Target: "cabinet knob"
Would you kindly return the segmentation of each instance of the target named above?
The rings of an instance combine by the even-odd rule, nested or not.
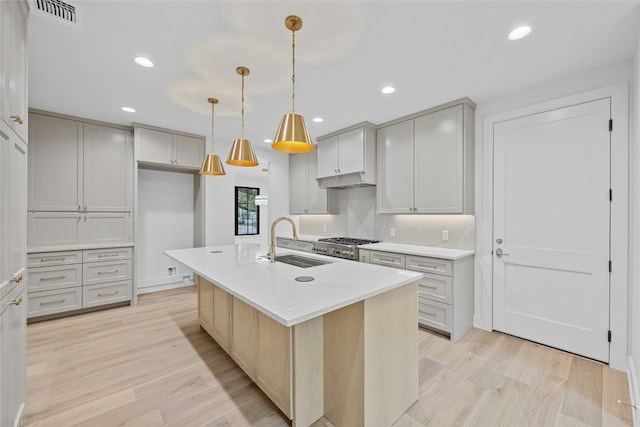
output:
[[[20,115],[11,115],[10,117],[14,123],[18,122],[17,123],[22,125],[24,122]]]

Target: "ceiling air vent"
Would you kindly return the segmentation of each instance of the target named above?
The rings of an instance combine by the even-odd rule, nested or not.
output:
[[[45,14],[62,20],[69,23],[77,23],[77,14],[76,7],[72,5],[59,0],[33,0],[36,6],[36,10],[43,14]]]

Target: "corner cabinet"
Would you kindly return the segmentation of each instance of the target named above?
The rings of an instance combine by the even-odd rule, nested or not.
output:
[[[200,169],[205,153],[205,142],[204,138],[196,136],[177,133],[149,127],[145,127],[136,124],[134,127],[134,136],[136,143],[136,159],[138,162],[147,163],[154,165],[163,165],[186,169]]]
[[[316,181],[317,169],[317,159],[318,153],[317,148],[309,152],[300,154],[290,154],[289,161],[290,188],[289,209],[289,214],[337,214],[339,209],[336,191],[334,190],[321,189]]]
[[[378,167],[377,172],[377,213],[472,214],[474,209],[474,116],[475,103],[465,98],[400,119],[380,125],[377,131]]]
[[[337,188],[361,185],[376,185],[376,161],[375,128],[373,124],[364,122],[348,128],[318,138],[317,177],[318,182],[322,188]]]

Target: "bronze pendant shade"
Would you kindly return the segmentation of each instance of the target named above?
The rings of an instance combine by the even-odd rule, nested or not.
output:
[[[217,98],[208,98],[208,102],[212,105],[212,131],[211,136],[212,152],[206,155],[200,170],[199,173],[203,175],[214,175],[218,176],[226,174],[222,163],[219,156],[214,152],[214,109],[215,105],[219,102]]]
[[[295,113],[294,106],[295,108],[295,32],[301,29],[302,25],[302,20],[296,16],[288,16],[285,20],[285,26],[292,31],[292,66],[293,70],[292,77],[292,109],[291,113],[285,114],[282,119],[271,147],[275,150],[290,153],[302,153],[310,151],[314,149],[311,139],[307,130],[303,116]]]
[[[241,109],[242,121],[242,131],[241,138],[235,139],[226,162],[228,164],[236,166],[250,167],[258,165],[258,161],[250,141],[244,138],[244,79],[250,72],[248,68],[240,66],[235,69],[237,73],[242,76],[242,105]]]

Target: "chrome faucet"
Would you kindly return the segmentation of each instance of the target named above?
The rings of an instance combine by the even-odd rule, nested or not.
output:
[[[271,238],[269,252],[269,258],[271,263],[274,263],[276,259],[275,254],[275,228],[278,223],[284,220],[289,222],[292,228],[293,234],[293,239],[298,240],[297,230],[295,224],[291,218],[282,216],[284,217],[279,217],[275,219],[272,223],[271,228]]]

